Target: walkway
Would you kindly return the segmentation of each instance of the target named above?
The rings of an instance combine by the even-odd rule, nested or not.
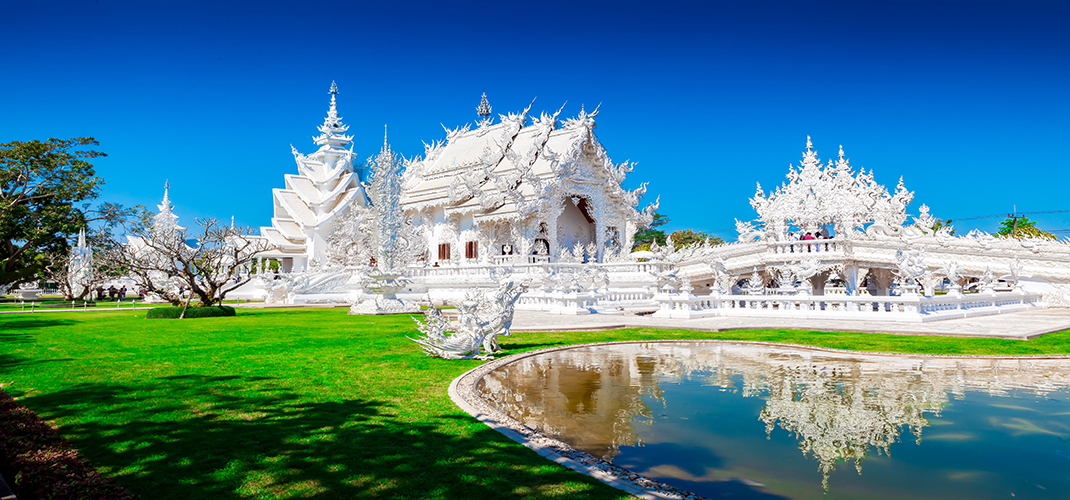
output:
[[[999,315],[953,319],[923,323],[868,322],[863,321],[810,319],[717,317],[694,319],[668,319],[634,315],[610,315],[600,314],[576,316],[559,315],[532,311],[516,311],[511,331],[565,331],[610,329],[639,327],[654,328],[672,328],[707,331],[721,331],[743,329],[791,329],[825,331],[844,331],[901,334],[1004,338],[1024,340],[1035,338],[1047,333],[1070,330],[1070,309],[1039,309]]]

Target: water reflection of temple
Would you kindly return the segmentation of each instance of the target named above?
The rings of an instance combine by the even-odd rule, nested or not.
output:
[[[1004,395],[1011,390],[1025,390],[1040,395],[1070,386],[1070,359],[966,358],[936,358],[852,355],[765,345],[720,343],[640,343],[570,349],[528,357],[486,375],[482,389],[485,398],[514,418],[596,456],[612,461],[621,446],[641,445],[635,424],[654,421],[647,395],[665,405],[659,384],[696,380],[747,396],[765,399],[760,418],[771,433],[777,426],[794,435],[803,454],[818,461],[825,488],[837,461],[852,462],[860,474],[863,461],[871,452],[884,453],[908,431],[919,442],[930,415],[937,415],[950,398],[963,399],[967,391],[978,391],[993,395]]]
[[[612,353],[587,350],[570,350],[562,356],[534,356],[501,368],[485,377],[482,388],[484,397],[509,415],[528,426],[554,436],[568,436],[568,441],[572,446],[608,460],[615,458],[619,447],[639,444],[634,426],[636,422],[654,418],[643,396],[661,399],[657,377],[660,373],[657,354],[647,355],[640,353]]]

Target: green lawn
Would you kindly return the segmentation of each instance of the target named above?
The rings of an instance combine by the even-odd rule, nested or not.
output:
[[[239,310],[238,317],[185,320],[144,320],[144,311],[0,315],[0,386],[44,418],[53,421],[95,465],[143,498],[343,498],[388,497],[463,498],[529,497],[534,498],[621,498],[619,491],[551,463],[488,428],[453,406],[445,392],[449,381],[481,362],[437,360],[425,357],[405,336],[416,334],[409,316],[346,316],[346,309]],[[1030,341],[767,330],[712,333],[675,330],[632,329],[603,332],[513,334],[501,344],[512,352],[559,345],[613,340],[715,338],[800,343],[836,348],[929,353],[988,354],[1070,353],[1070,331],[1052,334]]]

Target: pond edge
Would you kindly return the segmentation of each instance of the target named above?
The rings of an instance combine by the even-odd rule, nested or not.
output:
[[[797,344],[717,339],[679,339],[657,340],[639,340],[589,343],[545,348],[510,355],[490,361],[468,371],[454,379],[448,387],[448,395],[457,406],[489,427],[532,450],[547,459],[635,496],[650,500],[673,499],[700,500],[704,498],[693,493],[662,483],[573,448],[567,444],[525,425],[502,412],[481,397],[476,388],[485,375],[501,367],[532,356],[572,349],[610,345],[662,343],[719,343],[776,346],[831,353],[875,356],[925,358],[1014,359],[1070,359],[1070,355],[959,355],[896,353],[834,349]]]

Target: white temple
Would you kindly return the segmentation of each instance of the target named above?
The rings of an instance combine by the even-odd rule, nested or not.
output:
[[[925,321],[1070,304],[1070,243],[1036,239],[1002,239],[976,231],[964,236],[953,235],[949,227],[936,228],[926,205],[912,218],[906,209],[914,197],[901,180],[893,192],[875,182],[873,172],[855,171],[843,151],[823,166],[809,138],[799,167],[789,167],[787,181],[767,196],[760,186],[751,201],[758,217],[752,222],[737,222],[739,241],[728,244],[657,248],[640,256],[629,254],[635,230],[650,222],[657,203],[638,210],[645,186],[628,191],[621,186],[634,164],[612,162],[594,132],[597,111],[558,121],[559,112],[529,117],[530,108],[502,116],[494,123],[484,94],[476,125],[446,130],[446,139],[426,144],[424,156],[400,160],[387,143],[368,164],[391,174],[369,179],[355,166],[351,140],[337,112],[337,87],[332,84],[329,113],[314,142],[321,148],[308,157],[294,151],[299,174],[285,176],[285,188],[273,190],[275,217],[261,232],[277,248],[261,256],[278,260],[281,273],[245,290],[249,297],[289,303],[338,302],[357,303],[367,299],[385,264],[399,279],[391,284],[402,300],[461,301],[470,291],[497,287],[504,271],[528,288],[515,307],[567,314],[649,312],[668,317],[739,316],[826,317],[897,321]],[[798,242],[793,236],[819,232],[824,239]],[[963,293],[962,286],[973,280],[981,293]]]
[[[500,116],[500,123],[493,124],[484,94],[478,126],[446,130],[446,139],[425,146],[425,156],[405,160],[399,204],[420,238],[416,261],[428,265],[488,264],[514,262],[598,262],[628,252],[635,229],[649,222],[656,204],[642,211],[636,209],[646,185],[630,191],[620,187],[633,164],[614,164],[594,134],[596,110],[558,123],[559,112],[529,118],[527,110]],[[261,227],[261,234],[279,248],[263,257],[281,260],[283,272],[307,270],[330,263],[328,238],[340,228],[339,222],[350,205],[366,206],[369,202],[360,172],[355,170],[351,139],[336,109],[337,88],[332,82],[329,112],[314,141],[321,149],[306,157],[294,149],[299,175],[286,174],[284,189],[273,190],[275,216],[270,227]]]

